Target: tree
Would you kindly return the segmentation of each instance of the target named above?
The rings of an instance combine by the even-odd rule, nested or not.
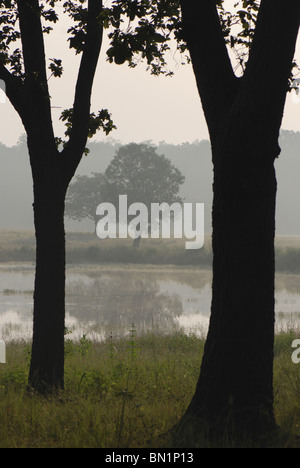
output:
[[[105,177],[111,199],[117,203],[119,194],[126,194],[128,197],[128,203],[133,203],[137,201],[144,204],[149,208],[151,203],[158,203],[165,202],[170,204],[176,202],[182,203],[182,199],[179,194],[180,187],[184,181],[184,177],[180,171],[163,155],[158,155],[155,147],[147,144],[142,144],[130,143],[119,148],[115,156],[105,171]]]
[[[236,3],[237,13],[226,12],[222,1],[204,0],[180,0],[180,7],[177,1],[162,2],[134,2],[148,11],[148,20],[141,21],[139,33],[151,47],[149,56],[143,48],[141,53],[146,59],[150,68],[155,55],[156,62],[151,72],[169,74],[164,58],[172,33],[177,40],[179,52],[185,53],[187,46],[210,135],[214,168],[213,233],[213,274],[211,319],[197,387],[189,407],[176,429],[181,430],[191,424],[196,433],[205,426],[215,435],[232,429],[235,435],[258,436],[276,428],[273,404],[274,284],[275,265],[274,252],[276,186],[274,162],[280,153],[278,141],[286,96],[291,84],[292,71],[295,65],[293,60],[300,19],[300,4],[298,0],[245,0]],[[133,44],[137,35],[125,30],[117,36],[129,44]],[[234,69],[227,46],[236,53],[241,71],[240,77]],[[149,39],[154,36],[154,31],[161,35],[158,48]],[[241,24],[241,30],[235,34],[234,27]],[[128,64],[135,66],[132,56]]]
[[[36,239],[36,270],[34,290],[34,318],[32,352],[29,379],[29,385],[42,393],[64,387],[64,379],[65,257],[64,209],[66,192],[84,153],[88,152],[85,142],[101,128],[107,134],[115,127],[107,110],[103,109],[96,114],[90,112],[93,82],[102,45],[103,29],[111,26],[110,37],[117,37],[122,22],[121,13],[137,16],[142,22],[147,10],[143,8],[135,13],[137,2],[123,2],[107,7],[102,7],[102,0],[0,0],[0,80],[4,81],[7,96],[22,120],[26,133],[33,180],[34,216]],[[72,19],[73,25],[68,29],[69,45],[81,58],[74,95],[73,107],[63,111],[60,118],[66,124],[65,141],[55,136],[52,122],[51,99],[49,92],[49,78],[62,76],[63,64],[60,58],[47,58],[45,52],[44,35],[52,33],[51,24],[59,22],[58,8]],[[108,52],[120,64],[143,49],[145,37],[138,26],[137,36],[132,44],[123,43],[121,56],[115,51],[121,48],[117,43],[114,53]],[[156,58],[156,51],[153,46],[152,57]],[[128,53],[124,55],[124,46],[128,47]],[[49,68],[50,76],[46,75]]]
[[[80,175],[75,178],[74,182],[70,184],[66,198],[65,213],[68,218],[79,221],[86,219],[90,219],[96,223],[96,209],[99,203],[100,203],[106,199],[105,182],[104,174],[99,173],[94,173],[91,177],[84,175]]]
[[[211,138],[214,169],[213,236],[213,293],[210,325],[199,379],[196,391],[186,415],[206,420],[212,428],[221,429],[225,422],[232,423],[236,433],[258,435],[276,427],[273,408],[274,282],[275,268],[274,250],[276,183],[274,163],[280,152],[278,141],[286,96],[289,86],[300,19],[300,5],[299,1],[261,0],[248,60],[242,77],[235,76],[226,48],[215,3],[207,0],[200,2],[181,0],[184,31],[191,57],[196,80]],[[258,2],[248,1],[243,4],[258,9]],[[198,26],[199,18],[206,18],[200,29]]]
[[[21,118],[26,132],[33,180],[34,210],[34,219],[36,238],[36,270],[34,292],[34,319],[32,352],[29,379],[29,385],[39,392],[45,392],[64,387],[64,382],[65,256],[64,208],[66,191],[84,152],[87,139],[101,127],[107,134],[114,127],[107,110],[100,111],[98,115],[90,112],[90,102],[94,76],[102,43],[103,27],[100,17],[102,10],[102,2],[98,0],[78,1],[65,1],[63,5],[65,12],[74,20],[74,25],[69,30],[70,47],[82,55],[76,85],[73,108],[63,111],[61,118],[66,124],[66,142],[56,138],[53,129],[51,111],[51,99],[48,88],[47,61],[52,75],[60,77],[63,70],[61,60],[56,58],[48,60],[45,55],[44,34],[51,32],[51,27],[46,26],[47,22],[55,23],[59,20],[55,8],[59,0],[47,0],[43,3],[36,0],[1,0],[1,11],[0,79],[5,81],[7,95]],[[21,41],[21,48],[13,49],[15,41]]]
[[[137,202],[144,204],[150,213],[151,207],[151,203],[165,203],[169,204],[178,203],[182,203],[182,199],[179,194],[180,187],[184,181],[184,177],[180,171],[164,156],[156,153],[155,147],[145,144],[139,144],[131,143],[120,148],[111,162],[105,171],[106,187],[108,198],[115,206],[118,206],[119,195],[127,195],[128,205]],[[134,246],[139,246],[141,237],[137,237],[134,241]]]
[[[105,202],[112,203],[117,209],[119,205],[119,195],[127,195],[128,205],[138,202],[144,204],[150,212],[151,203],[182,203],[182,199],[179,194],[180,187],[184,181],[184,176],[165,156],[157,154],[155,147],[147,144],[140,144],[132,143],[120,147],[103,175],[94,173],[92,177],[79,176],[74,183],[70,185],[66,201],[66,214],[73,219],[79,219],[90,218],[96,222],[96,209],[99,204]],[[139,246],[140,236],[133,241],[135,246]]]

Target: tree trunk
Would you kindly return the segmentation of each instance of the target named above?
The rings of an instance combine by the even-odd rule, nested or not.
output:
[[[34,185],[34,217],[36,237],[36,268],[34,298],[34,319],[32,353],[29,380],[29,385],[39,392],[44,393],[59,389],[64,387],[64,346],[65,314],[65,243],[64,220],[64,210],[65,190],[58,177],[51,177],[49,172],[41,183],[42,176]]]
[[[251,143],[252,134],[248,135],[248,147],[236,137],[237,122],[231,122],[230,129],[223,141],[221,135],[213,145],[214,176],[213,225],[213,276],[211,318],[198,382],[191,402],[181,421],[175,429],[174,434],[179,433],[182,441],[183,434],[191,440],[191,429],[197,443],[199,443],[199,434],[207,434],[210,441],[222,439],[226,433],[230,437],[258,439],[276,428],[273,410],[273,375],[274,311],[275,302],[274,297],[275,257],[274,248],[275,220],[276,179],[273,161],[276,155],[271,147],[267,158],[263,142]]]
[[[262,142],[253,142],[253,134],[245,135],[244,142],[237,138],[239,130],[236,122],[232,122],[230,130],[222,143],[220,136],[213,146],[214,174],[213,230],[213,278],[211,320],[200,375],[195,394],[186,415],[202,419],[216,432],[232,429],[237,434],[257,435],[275,426],[273,411],[273,372],[274,310],[274,287],[275,265],[274,256],[276,179],[273,161],[277,154],[271,145],[267,149]]]

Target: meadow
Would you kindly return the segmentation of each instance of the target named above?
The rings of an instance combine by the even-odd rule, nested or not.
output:
[[[74,342],[66,334],[66,348],[65,389],[55,396],[43,397],[31,394],[27,387],[27,379],[30,355],[30,345],[24,342],[9,343],[7,349],[7,365],[0,365],[0,448],[150,448],[169,447],[162,436],[178,422],[190,401],[198,378],[205,339],[192,334],[188,335],[179,332],[165,335],[149,334],[138,336],[133,327],[127,338],[115,340],[113,336],[103,342],[93,343],[84,336],[78,342]],[[300,396],[300,364],[294,364],[291,359],[291,343],[298,335],[294,330],[276,335],[274,370],[275,415],[284,435],[279,439],[266,441],[265,448],[300,448]],[[175,447],[216,448],[203,432],[203,438],[190,445],[190,439],[177,441]],[[246,442],[241,446],[224,439],[217,448],[256,448]]]

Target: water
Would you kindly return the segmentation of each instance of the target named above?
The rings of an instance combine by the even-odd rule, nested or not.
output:
[[[129,333],[133,323],[137,331],[152,331],[167,332],[181,329],[188,333],[206,334],[209,322],[211,295],[211,272],[207,270],[200,270],[185,268],[168,268],[129,266],[114,266],[100,267],[87,265],[67,268],[66,297],[66,325],[70,333],[69,337],[75,339],[85,334],[92,339],[102,339],[112,335],[116,337]],[[14,339],[30,339],[32,335],[32,322],[34,271],[34,265],[25,264],[7,265],[2,264],[0,268],[0,339],[7,341]],[[292,325],[297,327],[300,322],[300,276],[279,274],[276,278],[276,329],[284,329]]]

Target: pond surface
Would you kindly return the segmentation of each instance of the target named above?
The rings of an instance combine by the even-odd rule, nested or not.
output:
[[[211,271],[191,268],[182,268],[142,266],[82,266],[67,268],[66,297],[66,326],[71,333],[68,337],[75,339],[85,334],[91,339],[100,340],[109,336],[117,337],[129,333],[133,325],[137,332],[142,331],[168,332],[180,329],[187,333],[206,334],[209,322],[211,295]],[[34,272],[34,265],[24,264],[1,264],[0,269],[0,336],[6,341],[14,339],[29,339],[32,334],[32,323]],[[281,274],[276,276],[276,329],[284,329],[291,326],[298,327],[300,323],[300,276],[296,275]]]

